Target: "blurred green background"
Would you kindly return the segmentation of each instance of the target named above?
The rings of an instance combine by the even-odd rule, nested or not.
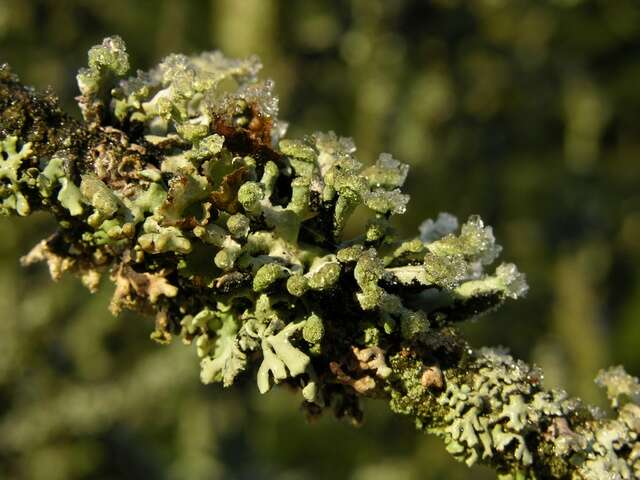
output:
[[[507,345],[519,356],[544,366],[548,386],[560,385],[591,402],[602,403],[591,382],[600,367],[622,362],[636,376],[640,370],[640,4],[635,0],[600,1],[450,0],[361,0],[331,1],[219,0],[197,1],[159,0],[0,0],[0,62],[9,62],[25,82],[40,88],[52,87],[75,116],[75,71],[86,63],[86,50],[109,34],[120,34],[127,43],[135,67],[148,68],[170,52],[194,53],[219,47],[230,56],[260,55],[281,99],[281,116],[291,122],[291,137],[327,129],[355,139],[362,160],[371,161],[383,150],[413,166],[406,190],[412,195],[409,213],[399,220],[399,228],[409,236],[423,219],[446,210],[462,218],[477,212],[493,227],[507,259],[529,275],[530,295],[465,328],[475,345]],[[46,216],[0,221],[0,479],[382,479],[493,478],[493,473],[479,466],[471,470],[452,461],[438,442],[415,432],[410,423],[386,413],[385,404],[366,403],[366,424],[359,429],[327,417],[309,426],[298,408],[299,398],[282,389],[260,397],[251,378],[230,390],[199,384],[195,353],[179,344],[162,348],[148,340],[152,323],[131,314],[113,318],[107,312],[109,288],[92,297],[71,277],[53,285],[44,266],[22,270],[17,259],[54,226]]]

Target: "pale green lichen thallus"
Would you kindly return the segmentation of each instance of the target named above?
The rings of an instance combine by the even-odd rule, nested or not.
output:
[[[480,316],[508,299],[523,297],[528,286],[514,264],[496,262],[501,252],[491,228],[475,215],[461,223],[447,212],[423,223],[412,238],[400,239],[392,226],[393,216],[405,213],[410,197],[402,191],[409,167],[385,152],[371,163],[358,158],[353,140],[332,133],[315,133],[299,140],[286,138],[286,123],[278,118],[278,101],[271,82],[258,76],[262,64],[255,57],[234,61],[215,51],[194,56],[170,55],[151,70],[133,75],[123,40],[113,36],[89,51],[89,65],[77,74],[82,123],[62,113],[55,97],[28,89],[4,65],[0,71],[0,209],[3,214],[26,215],[39,209],[53,213],[60,228],[23,258],[25,264],[46,260],[55,279],[67,270],[77,274],[90,289],[97,289],[101,276],[109,275],[116,287],[110,308],[116,314],[125,308],[156,316],[152,338],[163,344],[177,339],[192,346],[199,360],[202,382],[231,386],[241,378],[253,378],[262,394],[283,382],[299,390],[307,413],[315,416],[326,408],[359,422],[359,397],[386,398],[392,410],[413,417],[418,427],[442,436],[450,453],[467,464],[488,463],[502,474],[535,478],[565,477],[598,478],[607,471],[617,478],[637,478],[640,468],[638,382],[619,368],[600,374],[598,382],[606,387],[617,417],[608,419],[561,392],[544,390],[541,372],[496,350],[472,351],[455,330],[455,324]],[[346,237],[350,219],[356,211],[363,229]]]

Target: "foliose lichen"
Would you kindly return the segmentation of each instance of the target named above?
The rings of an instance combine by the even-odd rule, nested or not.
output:
[[[89,66],[78,73],[82,125],[62,114],[54,98],[24,88],[5,66],[0,71],[0,213],[24,215],[41,208],[54,214],[60,229],[25,256],[23,263],[46,261],[55,280],[66,271],[75,272],[92,291],[107,273],[116,286],[110,310],[132,309],[156,317],[152,339],[164,344],[179,338],[196,350],[203,382],[233,385],[241,374],[255,376],[258,390],[263,393],[284,382],[298,389],[310,416],[332,407],[336,414],[360,421],[360,396],[387,398],[393,411],[414,417],[418,426],[443,437],[450,452],[465,463],[486,462],[508,475],[599,478],[599,472],[612,472],[624,479],[639,475],[638,381],[616,369],[602,374],[598,381],[606,387],[618,417],[602,419],[562,392],[543,390],[541,372],[496,350],[471,351],[453,328],[456,323],[474,318],[526,293],[527,283],[512,263],[492,267],[501,252],[491,229],[475,214],[461,224],[449,213],[423,223],[414,238],[399,240],[392,225],[392,216],[404,213],[410,198],[401,191],[409,168],[385,152],[369,167],[357,158],[354,142],[329,131],[298,139],[285,139],[286,123],[278,119],[278,102],[271,81],[260,80],[258,59],[231,60],[217,51],[194,56],[170,55],[154,68],[127,78],[130,67],[124,41],[113,36],[89,51]],[[364,231],[347,239],[343,233],[355,210],[366,216]]]

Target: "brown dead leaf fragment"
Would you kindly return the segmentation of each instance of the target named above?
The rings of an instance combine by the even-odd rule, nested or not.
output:
[[[380,378],[386,378],[391,374],[391,369],[387,366],[384,354],[384,350],[377,346],[361,349],[353,345],[352,350],[354,355],[359,362],[359,368],[363,370],[376,370],[376,375]]]
[[[244,165],[236,170],[224,176],[217,191],[211,193],[210,198],[212,203],[217,209],[226,211],[231,214],[235,214],[239,211],[240,205],[237,199],[237,194],[240,187],[248,180],[249,174],[249,170]]]
[[[343,371],[340,365],[336,362],[330,362],[329,367],[331,371],[335,376],[337,381],[342,384],[351,386],[357,393],[364,394],[376,388],[375,380],[371,376],[367,375],[358,379],[354,379]]]
[[[41,262],[46,262],[48,267],[51,278],[55,281],[59,280],[64,272],[70,272],[75,273],[80,276],[83,284],[94,294],[97,290],[102,276],[101,267],[97,265],[97,261],[92,263],[85,258],[80,256],[76,257],[60,255],[54,252],[51,248],[51,242],[56,242],[58,233],[45,240],[43,240],[36,245],[24,256],[19,260],[23,266],[27,266]]]
[[[155,320],[155,330],[151,333],[151,338],[157,342],[163,344],[170,344],[172,337],[171,333],[169,330],[169,317],[166,309],[161,309],[156,313]]]
[[[74,267],[75,261],[73,258],[59,256],[50,250],[49,243],[49,239],[41,241],[36,245],[24,256],[20,259],[20,263],[24,266],[28,266],[36,263],[45,261],[47,263],[51,277],[55,281],[59,280],[64,272],[70,270]]]
[[[160,296],[173,297],[177,296],[178,288],[170,283],[165,279],[163,271],[158,274],[142,274],[146,276],[148,281],[147,286],[147,292],[151,303],[156,303]]]
[[[111,309],[114,314],[119,313],[123,306],[135,304],[136,300],[131,297],[132,292],[140,299],[153,304],[157,302],[160,296],[171,297],[175,297],[178,292],[178,288],[170,284],[165,277],[167,272],[163,270],[157,273],[139,273],[134,270],[128,265],[122,265],[117,271],[114,276],[116,287],[111,303]]]
[[[213,131],[225,138],[224,145],[238,156],[251,155],[261,166],[270,160],[282,165],[282,155],[271,147],[272,137],[271,133],[273,121],[270,117],[261,113],[256,105],[252,105],[245,111],[242,122],[244,126],[237,124],[238,118],[236,111],[218,115],[215,119]]]
[[[210,205],[206,200],[209,194],[209,189],[200,182],[197,175],[195,176],[184,174],[176,174],[169,182],[169,188],[165,200],[156,212],[163,216],[162,224],[168,226],[174,226],[184,229],[191,229],[202,223],[207,223],[210,213],[208,210]]]
[[[252,109],[253,115],[247,129],[251,138],[264,145],[268,145],[271,141],[271,134],[273,123],[273,121],[270,117],[262,115],[254,106]]]
[[[242,100],[231,104],[227,111],[219,115],[215,121],[216,132],[226,137],[239,133],[241,133],[250,139],[254,144],[261,145],[269,145],[271,141],[271,133],[273,125],[273,121],[271,117],[262,113],[259,107],[256,103],[248,103]]]

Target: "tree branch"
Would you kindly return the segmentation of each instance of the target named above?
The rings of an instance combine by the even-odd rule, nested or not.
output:
[[[197,347],[203,381],[231,385],[242,372],[255,372],[261,393],[282,382],[300,389],[309,416],[332,408],[336,414],[361,421],[360,397],[386,398],[392,411],[412,417],[418,428],[442,437],[452,455],[468,464],[487,463],[501,474],[525,478],[633,478],[640,475],[640,386],[619,367],[602,373],[597,381],[607,388],[615,416],[610,418],[559,391],[544,390],[541,371],[494,349],[472,350],[455,330],[455,324],[476,317],[526,293],[525,279],[512,264],[501,264],[492,272],[486,271],[501,253],[490,228],[474,215],[460,227],[456,218],[445,213],[420,225],[420,236],[398,240],[390,221],[391,215],[404,213],[408,197],[400,192],[409,168],[386,154],[365,169],[356,158],[351,140],[320,132],[302,140],[285,140],[271,83],[259,80],[257,59],[231,60],[216,52],[193,57],[171,55],[152,71],[124,80],[130,64],[122,40],[113,36],[89,51],[89,67],[79,72],[81,124],[62,113],[53,94],[40,94],[22,85],[6,66],[0,68],[0,211],[23,216],[42,209],[55,215],[60,229],[23,258],[24,264],[46,260],[54,280],[67,270],[76,274],[94,291],[102,275],[109,274],[117,287],[110,308],[116,314],[124,308],[155,316],[154,339],[164,344],[176,337]],[[367,215],[366,229],[356,237],[344,238],[345,225],[357,207]]]

